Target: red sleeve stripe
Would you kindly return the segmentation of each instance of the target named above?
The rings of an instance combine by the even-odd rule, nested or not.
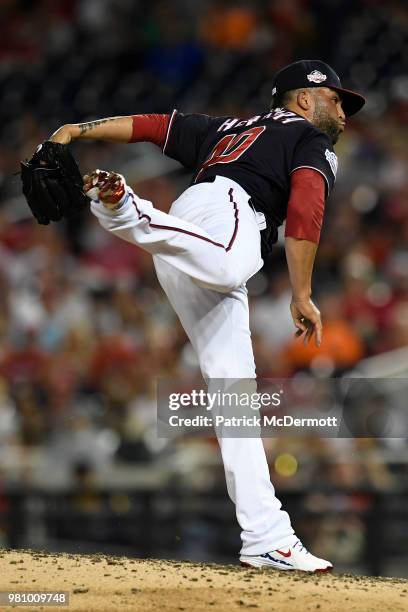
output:
[[[168,124],[167,131],[163,147],[162,148],[163,155],[165,153],[165,149],[167,145],[170,132],[177,110],[175,109],[174,109],[171,116]]]
[[[291,190],[288,204],[288,208],[285,232],[285,237],[291,237],[310,241],[318,244],[320,239],[321,227],[322,227],[325,202],[325,184],[323,178],[324,175],[316,169],[306,168],[302,168],[291,174]]]
[[[165,142],[169,124],[170,116],[167,114],[147,114],[143,115],[132,115],[132,135],[129,142],[151,142],[161,147],[162,147]]]
[[[321,170],[311,166],[300,166],[291,171],[293,172],[290,173],[292,174],[296,171],[303,168],[308,169],[310,169],[320,173],[324,178],[326,183],[327,191],[327,195],[329,195],[330,189],[330,185],[326,175]]]

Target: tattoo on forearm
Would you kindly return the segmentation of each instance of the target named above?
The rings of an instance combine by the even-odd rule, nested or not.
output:
[[[87,132],[100,125],[111,121],[113,121],[118,118],[116,117],[112,117],[110,118],[106,118],[93,121],[79,124],[78,125],[80,129],[80,134],[81,136]]]

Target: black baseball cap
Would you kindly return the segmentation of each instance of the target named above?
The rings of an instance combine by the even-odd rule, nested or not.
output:
[[[340,78],[333,69],[327,64],[318,60],[300,60],[286,66],[277,72],[273,80],[272,97],[276,96],[290,90],[303,88],[318,87],[327,87],[339,92],[342,102],[342,107],[346,116],[350,116],[358,112],[364,105],[366,101],[363,96],[355,92],[342,88]]]

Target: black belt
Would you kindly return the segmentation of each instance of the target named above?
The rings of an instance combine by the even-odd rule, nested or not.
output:
[[[199,181],[199,183],[213,183],[215,181],[216,177],[216,175],[208,177],[206,177]]]

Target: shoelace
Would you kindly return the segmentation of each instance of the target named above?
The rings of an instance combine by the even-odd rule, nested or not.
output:
[[[296,547],[298,544],[300,547],[300,553],[303,549],[307,555],[308,553],[309,555],[309,551],[304,546],[301,542],[300,540],[297,540],[295,544],[294,543],[293,548],[297,548]]]

